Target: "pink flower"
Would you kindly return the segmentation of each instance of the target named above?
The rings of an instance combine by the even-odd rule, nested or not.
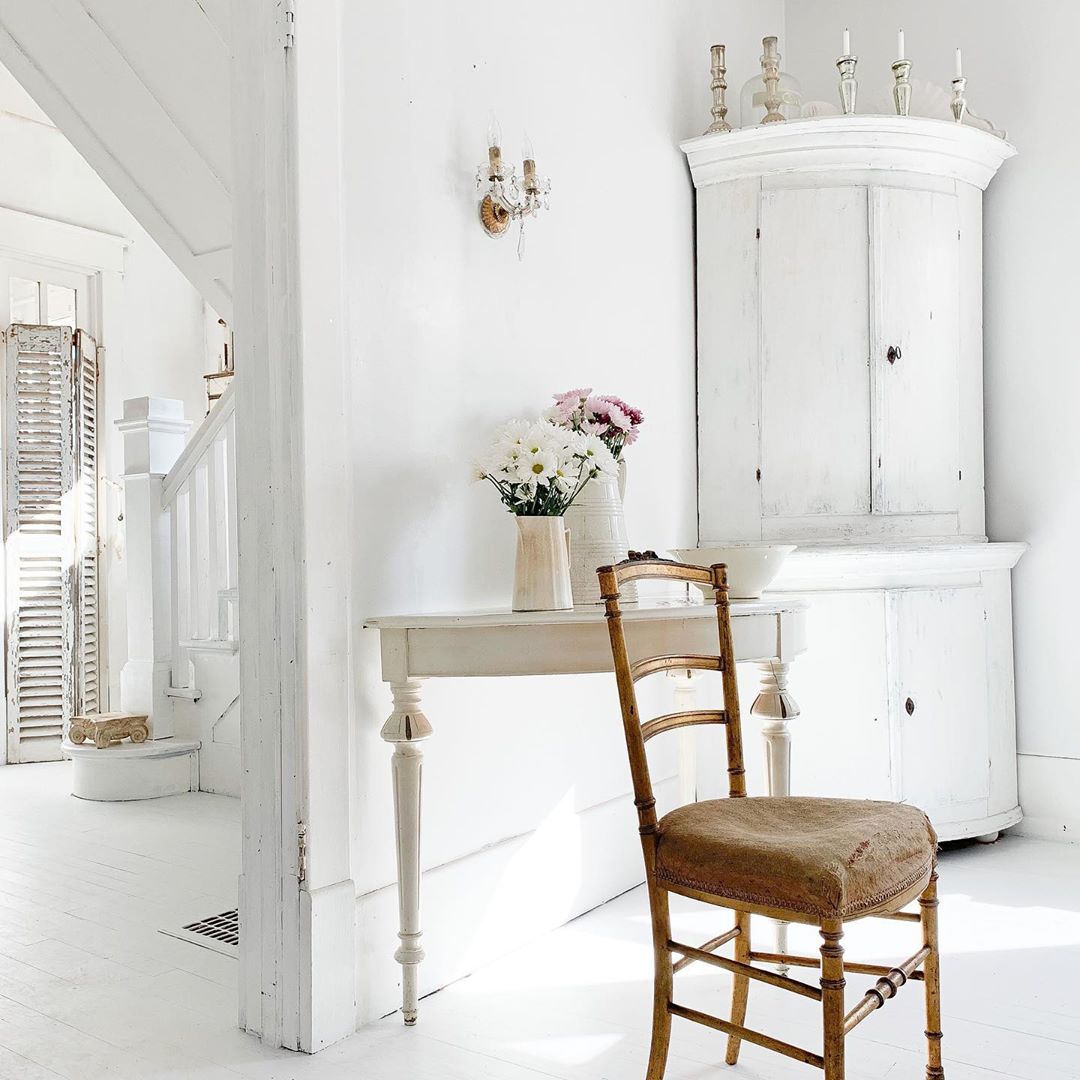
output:
[[[644,417],[641,410],[628,404],[619,398],[614,396],[608,395],[602,399],[615,406],[625,414],[629,419],[632,425],[636,427],[643,423]]]
[[[608,403],[607,399],[601,396],[594,396],[590,395],[586,399],[583,406],[586,416],[591,414],[594,418],[606,421],[608,417]]]
[[[556,400],[556,404],[550,409],[549,414],[551,420],[555,423],[560,425],[564,425],[571,420],[572,416],[579,406],[579,400],[567,398],[563,400]]]
[[[628,432],[632,429],[632,424],[629,416],[624,412],[620,406],[610,399],[606,401],[609,423],[622,432]]]
[[[600,422],[592,420],[584,420],[581,425],[581,430],[589,435],[604,436],[608,431],[609,426],[606,421]]]
[[[582,389],[576,389],[553,395],[553,397],[557,405],[561,406],[569,402],[573,402],[575,408],[583,400],[589,397],[592,392],[592,388],[584,388]]]

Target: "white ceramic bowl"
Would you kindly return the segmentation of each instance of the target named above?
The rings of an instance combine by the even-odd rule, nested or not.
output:
[[[683,549],[671,549],[671,554],[679,561],[708,568],[715,564],[724,563],[728,569],[729,595],[731,599],[758,599],[775,578],[788,555],[795,550],[796,545],[768,545],[748,542]]]

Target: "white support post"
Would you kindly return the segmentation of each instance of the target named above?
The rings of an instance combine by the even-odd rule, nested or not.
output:
[[[145,397],[125,400],[123,418],[115,422],[124,439],[124,516],[127,563],[127,658],[120,676],[120,710],[148,714],[152,739],[167,738],[174,733],[171,707],[165,692],[170,683],[172,636],[171,615],[172,591],[171,540],[169,516],[162,506],[162,481],[182,451],[190,422],[184,418],[181,400]]]

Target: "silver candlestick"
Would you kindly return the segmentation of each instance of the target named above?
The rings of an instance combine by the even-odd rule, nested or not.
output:
[[[953,92],[953,98],[950,104],[954,119],[958,123],[962,123],[967,110],[967,105],[965,94],[967,81],[966,77],[957,77],[952,80]]]
[[[728,109],[725,98],[727,88],[726,77],[726,46],[721,44],[711,46],[711,72],[712,76],[711,89],[713,96],[712,113],[713,121],[704,134],[724,133],[732,131],[732,126],[725,120]]]
[[[842,108],[844,115],[855,114],[858,84],[855,75],[857,56],[851,55],[845,55],[837,58],[836,65],[840,74],[839,91]]]
[[[897,115],[905,116],[909,115],[911,95],[911,86],[908,78],[912,63],[906,59],[899,59],[891,65],[895,81],[893,89],[893,96]]]
[[[778,37],[768,36],[763,39],[763,54],[761,58],[761,64],[765,89],[764,103],[766,107],[766,114],[761,123],[766,124],[785,121],[779,110],[784,101],[779,89],[780,73],[780,55],[778,51]]]

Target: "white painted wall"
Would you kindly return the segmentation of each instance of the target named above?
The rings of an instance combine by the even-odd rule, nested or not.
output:
[[[343,30],[344,279],[353,412],[353,537],[354,733],[353,872],[359,895],[358,1011],[365,1020],[397,1006],[389,748],[377,736],[391,699],[378,680],[377,642],[360,624],[368,614],[509,605],[515,528],[490,491],[469,482],[469,466],[497,422],[538,412],[556,390],[587,384],[640,404],[648,415],[641,442],[629,455],[628,523],[632,546],[661,548],[692,541],[696,530],[692,189],[678,140],[703,131],[709,120],[709,45],[728,42],[733,94],[757,64],[762,34],[783,31],[781,3],[555,2],[532,21],[494,19],[485,7],[387,1],[346,7]],[[603,676],[543,680],[428,684],[425,710],[435,729],[425,765],[424,916],[428,931],[422,991],[459,975],[489,956],[634,884],[642,874],[613,683]],[[533,140],[540,170],[553,178],[552,211],[528,227],[524,262],[515,259],[515,238],[492,242],[476,223],[475,168],[486,155],[485,129],[492,109],[501,121],[506,155],[517,160],[524,130]]]
[[[107,309],[102,343],[106,349],[100,409],[102,472],[108,480],[103,514],[106,596],[105,631],[110,689],[115,703],[121,667],[126,656],[125,573],[119,478],[122,473],[122,444],[112,422],[121,415],[124,398],[151,395],[183,399],[187,415],[198,420],[205,410],[203,305],[202,298],[5,68],[0,68],[0,142],[5,148],[5,167],[0,172],[0,205],[128,238],[118,309]]]
[[[1025,832],[1080,840],[1080,725],[1076,724],[1072,672],[1063,660],[1072,642],[1080,589],[1074,569],[1076,538],[1080,530],[1080,502],[1075,496],[1080,434],[1069,405],[1080,392],[1080,371],[1072,356],[1074,301],[1080,286],[1080,217],[1069,208],[1080,164],[1080,145],[1071,133],[1071,122],[1059,106],[1061,74],[1055,66],[1031,61],[1051,42],[1072,42],[1080,35],[1080,6],[1046,0],[1032,0],[1021,12],[1007,0],[909,0],[901,12],[856,0],[801,0],[786,5],[789,66],[811,97],[835,100],[836,62],[844,26],[851,28],[853,51],[859,55],[860,93],[867,103],[890,86],[898,17],[902,19],[913,76],[950,86],[954,47],[962,47],[971,107],[1006,130],[1019,152],[989,187],[985,202],[985,251],[986,486],[989,536],[995,540],[1027,540],[1032,546],[1014,573],[1014,617],[1021,803],[1026,811]]]

